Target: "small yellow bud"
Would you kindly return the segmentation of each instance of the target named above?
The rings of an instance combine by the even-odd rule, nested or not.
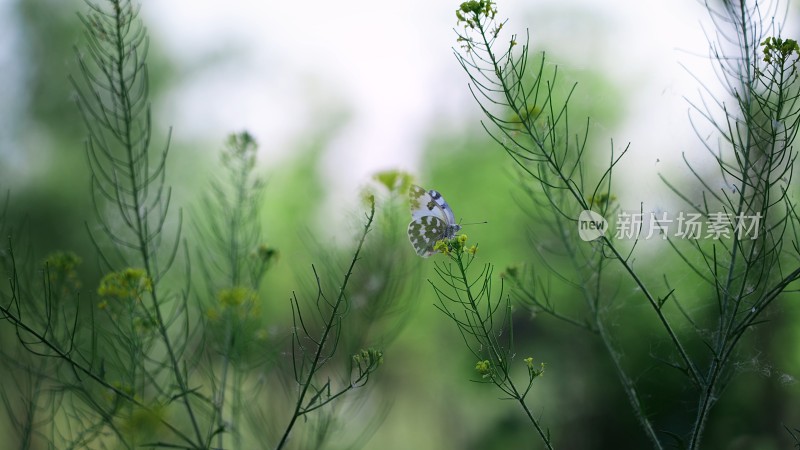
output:
[[[277,259],[278,255],[278,250],[265,244],[260,244],[255,251],[254,256],[260,259],[265,263],[270,263],[273,259]]]
[[[532,357],[528,357],[523,360],[526,364],[529,369],[532,369],[533,367],[533,359]]]
[[[491,376],[491,365],[488,359],[482,361],[478,361],[475,366],[475,370],[483,377],[481,378],[486,378]]]
[[[98,288],[98,294],[103,297],[122,299],[131,298],[138,298],[146,291],[152,291],[152,282],[144,269],[128,268],[118,272],[113,272],[103,277]]]
[[[450,254],[450,249],[449,242],[446,240],[438,240],[432,250],[440,252],[446,256]]]

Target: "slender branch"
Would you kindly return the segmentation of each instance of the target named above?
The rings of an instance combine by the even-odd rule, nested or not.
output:
[[[316,351],[313,357],[307,374],[300,387],[300,392],[297,399],[292,416],[284,431],[276,449],[281,450],[288,441],[291,432],[298,418],[303,415],[304,405],[308,392],[318,368],[326,358],[322,357],[328,341],[341,319],[340,308],[346,303],[345,294],[348,283],[357,262],[367,235],[371,228],[375,214],[375,207],[374,202],[372,205],[352,259],[341,285],[336,299],[333,303],[327,320],[320,337],[316,342]]]

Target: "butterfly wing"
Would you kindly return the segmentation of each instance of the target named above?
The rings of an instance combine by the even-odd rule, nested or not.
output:
[[[408,233],[409,239],[417,254],[423,257],[427,257],[435,253],[433,246],[443,237],[447,230],[447,224],[436,216],[430,215],[414,219],[408,224]]]
[[[441,215],[444,215],[444,219],[448,226],[456,225],[456,220],[454,214],[452,210],[439,192],[435,190],[429,190],[428,193],[435,204],[438,208]]]
[[[454,225],[456,221],[453,213],[449,206],[438,191],[433,190],[427,191],[423,188],[416,185],[412,185],[409,191],[410,207],[412,216],[412,220],[427,216],[433,216],[437,217],[448,225]]]
[[[411,185],[409,192],[409,197],[412,220],[408,227],[409,238],[418,255],[427,257],[434,253],[432,249],[438,240],[451,237],[460,228],[455,222],[455,216],[447,203],[439,192],[434,190],[428,190],[416,185]]]

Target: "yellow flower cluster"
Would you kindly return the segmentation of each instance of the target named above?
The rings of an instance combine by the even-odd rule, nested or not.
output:
[[[493,1],[491,0],[472,0],[461,3],[460,7],[456,11],[457,20],[459,24],[463,23],[470,28],[475,28],[483,17],[494,19],[497,13],[497,10]]]
[[[135,298],[139,299],[143,293],[152,291],[152,281],[147,275],[145,269],[135,268],[128,268],[121,271],[107,274],[101,281],[97,291],[100,296],[109,299],[118,299],[118,300]],[[100,304],[101,309],[108,304],[106,300]]]
[[[764,57],[763,59],[767,64],[772,63],[774,59],[781,67],[792,54],[800,55],[800,46],[796,40],[790,39],[784,39],[773,37],[767,37],[761,44],[763,48]]]
[[[81,258],[72,252],[61,252],[50,253],[45,259],[45,261],[51,282],[59,284],[64,291],[63,295],[71,291],[78,290],[81,286],[77,271],[77,267],[81,264]]]
[[[362,367],[369,367],[378,366],[383,363],[383,353],[382,351],[370,348],[371,349],[363,349],[352,357],[353,361],[357,366]]]
[[[260,260],[264,263],[267,264],[278,258],[279,254],[278,250],[265,244],[260,244],[254,252],[252,256]]]
[[[477,245],[466,246],[467,236],[468,235],[462,234],[456,236],[451,239],[445,239],[437,241],[433,248],[434,252],[440,252],[446,256],[449,256],[455,254],[467,253],[474,256],[477,251]]]
[[[533,359],[532,357],[528,357],[523,360],[526,365],[531,379],[541,376],[544,372],[545,364],[544,362],[540,363],[539,369],[534,368]]]
[[[219,303],[224,306],[238,306],[242,304],[246,301],[252,301],[256,294],[252,290],[242,287],[236,287],[234,288],[221,290],[218,294]]]
[[[217,295],[219,306],[209,308],[206,313],[207,317],[212,321],[218,321],[228,311],[234,312],[234,316],[242,320],[250,318],[256,318],[260,316],[260,309],[258,306],[258,293],[251,289],[243,287],[234,287],[232,288],[220,290]]]
[[[589,209],[597,207],[601,210],[605,209],[609,205],[613,204],[618,198],[614,195],[606,192],[591,196],[592,197],[587,198],[587,202],[589,205]]]
[[[475,370],[480,374],[482,378],[486,378],[491,377],[492,371],[491,364],[489,360],[484,360],[482,361],[478,361],[475,366]]]
[[[406,172],[398,170],[388,170],[376,173],[372,178],[391,192],[408,192],[408,188],[413,180],[411,175]]]

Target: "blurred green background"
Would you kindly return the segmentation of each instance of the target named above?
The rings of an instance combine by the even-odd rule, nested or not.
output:
[[[357,191],[370,183],[370,173],[399,167],[413,173],[420,185],[441,191],[459,218],[466,222],[489,221],[485,224],[465,227],[471,242],[480,243],[479,259],[496,265],[496,272],[520,263],[537,263],[533,246],[549,244],[546,227],[533,222],[516,204],[522,196],[512,163],[479,125],[479,111],[468,96],[467,83],[450,52],[456,2],[410,12],[410,17],[421,16],[422,39],[407,30],[410,49],[396,49],[396,9],[338,3],[308,14],[323,19],[279,14],[262,16],[265,28],[281,21],[281,30],[295,30],[274,42],[260,42],[274,59],[252,63],[259,55],[250,44],[227,38],[225,32],[236,24],[209,28],[204,48],[189,50],[174,46],[170,31],[192,28],[197,11],[156,11],[153,2],[144,2],[142,16],[152,33],[149,65],[157,147],[174,125],[167,177],[175,192],[174,205],[194,214],[201,207],[198,195],[216,171],[218,155],[227,134],[247,127],[261,144],[260,171],[267,182],[262,208],[264,236],[282,254],[275,268],[267,274],[262,293],[264,324],[276,337],[290,335],[291,313],[288,300],[291,291],[310,284],[310,263],[319,263],[322,248],[344,258],[361,215]],[[85,229],[94,225],[85,151],[85,128],[76,107],[68,75],[77,73],[74,46],[81,43],[80,23],[75,13],[85,9],[81,2],[64,0],[5,0],[0,9],[5,26],[1,73],[0,189],[11,192],[7,221],[29,233],[31,261],[37,261],[55,250],[74,250],[84,261],[79,273],[84,288],[81,298],[96,304],[96,287],[102,275]],[[617,142],[632,141],[631,155],[621,166],[623,183],[617,186],[622,209],[637,210],[641,201],[650,209],[670,201],[654,175],[660,173],[681,178],[680,153],[700,149],[692,142],[681,99],[683,84],[653,82],[651,69],[634,64],[639,47],[613,47],[617,41],[608,36],[620,20],[639,8],[617,1],[609,12],[570,3],[497,5],[518,31],[531,26],[532,47],[550,52],[551,61],[560,63],[564,83],[578,83],[571,116],[591,118],[590,157],[601,167],[613,139]],[[435,299],[426,280],[433,277],[433,260],[412,259],[415,269],[398,275],[409,287],[403,332],[385,348],[385,363],[368,387],[370,396],[364,413],[341,411],[338,425],[348,437],[368,425],[371,412],[387,410],[383,420],[364,448],[409,449],[541,448],[519,409],[500,399],[492,387],[469,381],[475,378],[473,357],[463,347],[454,325],[433,307]],[[602,344],[594,336],[518,306],[514,315],[517,352],[546,363],[546,374],[536,382],[529,404],[552,434],[558,449],[649,448],[634,418]],[[775,449],[791,447],[791,436],[783,429],[800,427],[800,298],[792,292],[775,305],[768,324],[757,329],[741,357],[736,375],[711,417],[705,448]],[[610,328],[623,351],[623,362],[636,380],[641,377],[647,410],[662,431],[682,431],[693,418],[694,398],[684,379],[652,356],[667,345],[652,314],[627,279],[622,278]],[[360,58],[395,67],[399,85],[394,79],[373,81],[375,90],[352,90],[364,80],[337,67],[331,70],[344,80],[324,78],[330,56],[314,53],[313,40],[325,39],[324,31],[302,30],[355,15],[355,22],[388,23],[386,32],[359,36],[336,44],[347,54],[359,54],[359,47],[380,48],[381,55],[361,49]],[[656,285],[666,272],[677,292],[697,292],[699,283],[667,247],[650,244],[636,260]],[[263,90],[250,93],[261,100],[267,112],[258,114],[259,102],[239,110],[240,95],[224,96],[242,74],[264,65],[272,81],[299,74],[303,95],[293,100],[264,81]],[[683,28],[659,34],[656,29],[644,44],[669,68],[677,65],[656,50],[685,44]],[[582,301],[556,285],[559,312],[583,312]],[[395,134],[410,133],[410,138],[390,142],[395,135],[364,140],[390,123]],[[305,37],[312,42],[297,43],[306,67],[286,57],[295,47],[284,42]],[[0,440],[14,446],[5,411],[0,411]],[[415,99],[430,94],[430,103],[395,105],[405,94]],[[13,345],[14,335],[0,322],[2,346]],[[418,72],[432,74],[425,82],[401,83]],[[407,242],[384,251],[411,254]],[[362,101],[358,96],[386,92],[388,97]],[[639,17],[638,26],[647,28],[655,15]],[[202,9],[205,2],[183,3],[181,7]],[[428,44],[442,47],[434,53],[421,49]],[[399,220],[399,233],[405,233],[405,218]],[[656,110],[646,121],[640,113]],[[679,113],[665,118],[659,110]],[[285,419],[275,417],[278,429]],[[701,346],[689,350],[701,355]]]

